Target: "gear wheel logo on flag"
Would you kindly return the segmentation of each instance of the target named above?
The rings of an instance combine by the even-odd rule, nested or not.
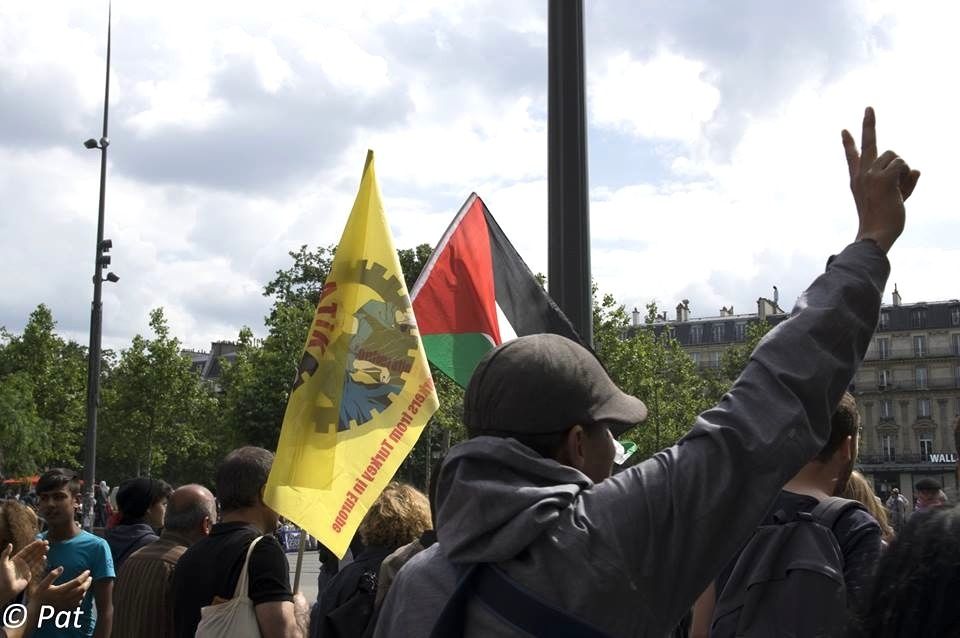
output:
[[[371,421],[376,415],[389,406],[406,385],[406,374],[413,366],[417,350],[417,337],[415,319],[403,285],[395,276],[388,277],[385,266],[366,260],[360,260],[337,275],[338,281],[349,281],[373,291],[375,297],[362,305],[352,316],[343,318],[340,335],[329,348],[329,356],[320,362],[317,371],[299,371],[319,373],[338,371],[342,374],[323,375],[331,381],[324,383],[315,415],[318,431],[329,431],[335,422],[337,431],[346,431]],[[338,382],[342,377],[342,387]]]

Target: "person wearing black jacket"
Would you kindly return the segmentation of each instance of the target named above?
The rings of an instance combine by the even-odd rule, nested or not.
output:
[[[358,532],[364,547],[355,557],[353,561],[341,569],[321,594],[311,616],[310,631],[311,638],[356,638],[372,632],[379,571],[383,560],[397,549],[419,538],[423,532],[432,527],[429,504],[425,495],[409,485],[391,482],[375,502],[360,525]]]
[[[160,479],[142,478],[129,479],[121,485],[117,494],[117,502],[121,517],[119,523],[106,531],[104,536],[112,552],[115,569],[118,573],[124,561],[137,550],[159,539],[158,530],[162,527],[168,499],[173,490],[170,485]]]

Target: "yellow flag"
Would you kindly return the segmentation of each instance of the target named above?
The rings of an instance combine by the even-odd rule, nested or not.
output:
[[[426,424],[439,405],[375,178],[373,152],[368,152],[358,193],[342,236],[311,325],[295,381],[286,408],[276,456],[265,491],[265,502],[280,514],[297,524],[342,558],[361,520],[413,447]]]

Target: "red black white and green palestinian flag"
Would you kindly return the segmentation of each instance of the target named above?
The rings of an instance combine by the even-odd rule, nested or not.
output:
[[[479,196],[473,193],[466,201],[445,233],[413,288],[411,295],[414,312],[427,359],[464,388],[480,359],[488,350],[515,337],[541,333],[556,333],[581,342],[573,326],[538,282],[509,241]]]

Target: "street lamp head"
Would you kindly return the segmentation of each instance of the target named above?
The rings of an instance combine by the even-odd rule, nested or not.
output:
[[[96,139],[91,138],[86,140],[83,144],[87,149],[94,149],[99,147],[98,143]]]
[[[116,283],[119,281],[119,277],[115,274],[112,272],[108,272],[106,276],[105,280],[112,283]]]

